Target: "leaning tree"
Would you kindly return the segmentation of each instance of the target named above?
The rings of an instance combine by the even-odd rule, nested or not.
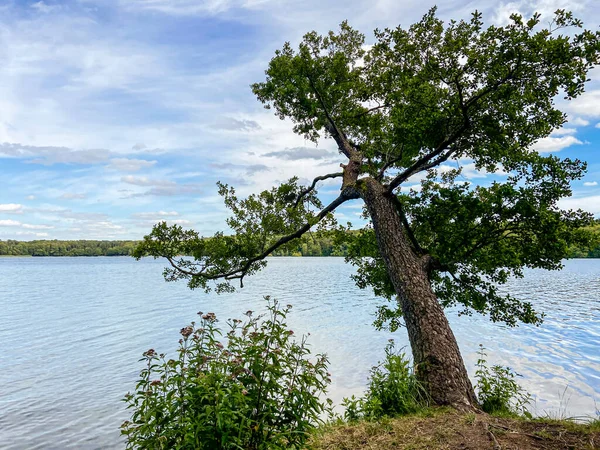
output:
[[[310,186],[300,186],[296,177],[271,189],[240,200],[232,187],[219,183],[219,191],[232,214],[227,223],[233,232],[204,239],[195,232],[163,223],[156,225],[135,251],[135,256],[165,257],[171,266],[164,270],[167,281],[185,279],[191,287],[227,291],[266,265],[265,258],[275,250],[292,244],[312,228],[325,229],[333,226],[332,211],[349,200],[362,199],[368,224],[363,231],[344,234],[350,241],[348,259],[357,265],[356,283],[392,300],[379,310],[378,324],[388,322],[394,329],[402,320],[407,330],[418,375],[435,403],[470,409],[477,402],[457,344],[442,307],[461,304],[465,313],[476,311],[510,325],[542,321],[529,303],[497,290],[511,276],[522,276],[524,267],[559,269],[569,245],[585,243],[587,235],[581,228],[592,219],[586,212],[560,210],[558,200],[571,194],[570,183],[584,175],[585,162],[538,153],[534,144],[562,126],[568,118],[554,103],[558,95],[570,100],[583,92],[588,72],[600,57],[600,32],[583,31],[581,22],[563,10],[557,11],[548,27],[541,27],[539,14],[528,20],[513,14],[508,25],[484,27],[481,14],[476,11],[469,21],[441,22],[432,10],[410,28],[376,30],[373,45],[365,45],[365,36],[343,22],[339,31],[322,36],[314,32],[306,34],[296,51],[288,42],[276,52],[266,71],[266,80],[251,86],[258,99],[282,119],[292,119],[294,132],[316,143],[321,138],[332,138],[345,162],[340,172],[318,176]],[[340,177],[340,195],[326,206],[317,196],[317,182]],[[466,167],[494,175],[494,182],[479,186],[466,182],[460,171]]]

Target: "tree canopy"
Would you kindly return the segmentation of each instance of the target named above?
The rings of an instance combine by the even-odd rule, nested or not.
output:
[[[599,61],[600,33],[589,31],[569,12],[558,9],[548,27],[541,27],[539,13],[528,19],[513,14],[506,26],[485,26],[480,12],[474,12],[469,20],[442,22],[433,9],[411,27],[376,30],[373,43],[344,21],[339,30],[322,36],[315,32],[306,34],[296,50],[287,42],[268,64],[265,81],[251,85],[258,99],[279,117],[293,121],[293,132],[315,142],[332,137],[345,163],[341,172],[321,175],[309,186],[300,186],[296,177],[267,191],[239,199],[233,187],[219,183],[219,191],[232,216],[226,221],[233,234],[218,233],[210,240],[202,239],[195,231],[158,223],[134,252],[134,256],[166,257],[171,266],[165,272],[166,280],[186,280],[191,288],[234,290],[233,282],[264,268],[268,254],[292,244],[313,227],[325,230],[336,226],[331,213],[347,200],[361,198],[366,201],[369,182],[382,187],[379,192],[393,203],[412,251],[424,261],[431,286],[443,306],[461,304],[467,313],[474,311],[488,314],[492,320],[514,325],[519,321],[538,324],[541,318],[528,302],[500,292],[498,286],[512,276],[522,276],[524,267],[558,269],[570,246],[587,246],[591,234],[581,227],[591,224],[592,216],[584,211],[561,211],[557,201],[571,195],[571,182],[582,177],[587,165],[581,160],[540,154],[532,146],[568,121],[555,100],[561,96],[569,100],[582,94],[589,70]],[[376,294],[392,299],[398,293],[379,236],[369,224],[363,233],[339,235],[350,246],[348,260],[359,267],[355,280],[360,287],[372,287]],[[461,180],[460,173],[466,164],[499,176],[489,185],[477,186]],[[320,199],[316,187],[319,180],[341,178],[340,195],[325,206]],[[403,311],[393,303],[380,310],[379,323],[397,327]],[[406,189],[421,180],[420,190]]]

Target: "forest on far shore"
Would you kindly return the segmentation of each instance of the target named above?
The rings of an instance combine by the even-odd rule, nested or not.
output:
[[[10,240],[0,240],[0,256],[129,256],[139,241],[127,240],[45,240],[22,241]],[[271,256],[304,256],[308,257],[329,256],[346,256],[347,249],[345,244],[338,244],[332,235],[314,234],[307,234],[298,240],[297,244],[276,250]],[[567,258],[600,258],[600,223],[592,228],[598,238],[590,248],[571,247]]]

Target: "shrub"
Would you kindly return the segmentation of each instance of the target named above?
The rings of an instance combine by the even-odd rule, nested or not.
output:
[[[121,426],[122,433],[127,437],[127,448],[178,449],[280,449],[302,447],[311,429],[321,422],[320,416],[329,409],[330,399],[323,403],[320,399],[330,381],[327,371],[327,357],[320,355],[311,363],[305,336],[297,342],[286,324],[286,317],[292,306],[284,307],[266,297],[268,304],[268,314],[252,318],[252,311],[247,312],[247,320],[229,320],[225,343],[221,342],[222,332],[217,325],[217,319],[213,313],[199,314],[202,320],[198,328],[194,323],[182,329],[177,359],[166,359],[164,354],[159,355],[152,349],[144,353],[145,368],[141,371],[135,394],[129,393],[124,399],[133,410],[132,417]]]
[[[514,372],[508,367],[504,367],[499,365],[495,365],[490,368],[487,365],[487,355],[483,346],[480,343],[479,355],[475,377],[477,381],[476,389],[478,398],[482,408],[487,413],[512,415],[511,414],[523,415],[530,418],[532,417],[526,407],[530,403],[531,397],[514,379],[520,375]]]
[[[344,418],[349,421],[354,421],[362,419],[372,420],[387,416],[392,417],[416,412],[429,405],[429,401],[426,391],[417,379],[408,359],[402,350],[394,351],[394,343],[391,339],[385,350],[386,356],[385,361],[372,368],[370,375],[368,388],[364,397],[360,398],[353,397],[344,399],[342,404],[345,408]]]

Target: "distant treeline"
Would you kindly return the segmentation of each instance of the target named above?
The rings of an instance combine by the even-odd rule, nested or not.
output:
[[[77,240],[69,241],[53,240],[17,241],[14,240],[0,241],[0,255],[19,256],[125,256],[130,255],[133,249],[137,245],[137,241],[111,241]]]
[[[24,241],[9,240],[5,241],[0,240],[0,255],[5,256],[126,256],[131,254],[138,241],[104,241],[82,240],[65,241],[59,240],[46,240]],[[317,237],[309,235],[298,241],[297,245],[292,245],[285,249],[279,249],[272,256],[345,256],[346,250],[344,245],[338,246],[334,245],[333,238]]]
[[[592,241],[588,247],[582,248],[573,246],[569,249],[569,253],[568,258],[600,258],[600,221],[596,220],[594,225],[586,229],[593,231],[594,237]]]
[[[49,240],[23,241],[10,240],[4,241],[0,240],[0,256],[8,256],[129,256],[139,241],[110,241],[76,240],[71,241]],[[346,244],[335,244],[333,237],[314,234],[307,234],[294,244],[289,245],[274,252],[272,256],[346,256]],[[572,247],[569,251],[568,258],[600,258],[600,224],[593,227],[598,236],[596,243],[589,248]]]

